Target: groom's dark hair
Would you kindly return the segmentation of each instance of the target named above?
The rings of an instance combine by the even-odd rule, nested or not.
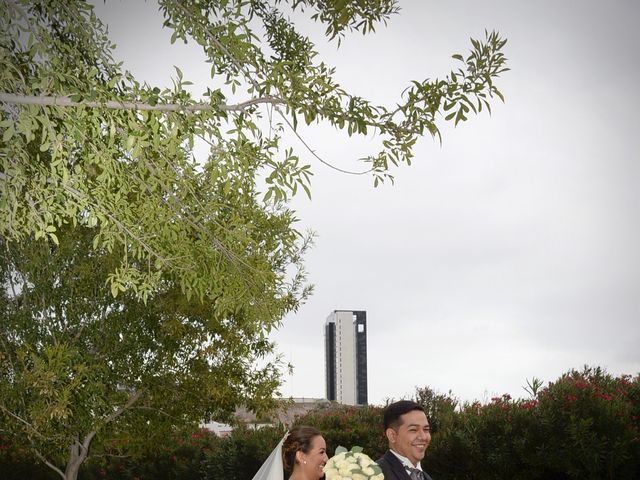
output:
[[[291,472],[295,464],[296,454],[297,451],[301,451],[304,453],[308,453],[311,449],[312,442],[315,437],[321,436],[321,432],[314,427],[304,426],[299,426],[294,428],[289,432],[284,441],[282,447],[282,454],[283,466],[286,472]]]
[[[406,400],[401,400],[388,405],[384,411],[383,422],[385,431],[389,428],[393,428],[395,429],[401,425],[401,416],[407,413],[415,410],[424,412],[425,411],[423,407],[415,402]]]

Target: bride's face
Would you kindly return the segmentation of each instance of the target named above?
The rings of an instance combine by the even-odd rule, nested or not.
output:
[[[311,443],[311,447],[308,453],[302,455],[302,461],[299,466],[305,473],[306,478],[313,479],[319,479],[324,475],[323,468],[328,460],[328,457],[326,453],[326,444],[324,439],[320,434],[312,439]]]

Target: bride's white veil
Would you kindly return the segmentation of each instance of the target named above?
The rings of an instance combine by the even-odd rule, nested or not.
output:
[[[288,431],[274,449],[255,475],[254,474],[253,480],[284,480],[282,454],[282,446],[284,441],[288,435]]]

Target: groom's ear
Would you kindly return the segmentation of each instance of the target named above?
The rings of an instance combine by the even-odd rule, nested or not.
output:
[[[397,438],[397,434],[396,430],[390,427],[386,429],[385,434],[389,443],[392,444],[396,443]]]

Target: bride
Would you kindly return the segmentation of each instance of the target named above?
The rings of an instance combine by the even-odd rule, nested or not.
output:
[[[253,480],[284,480],[283,467],[289,475],[289,480],[318,480],[324,475],[323,468],[328,459],[326,452],[326,443],[320,432],[316,428],[305,426],[299,426],[294,428],[284,436],[253,478]]]

